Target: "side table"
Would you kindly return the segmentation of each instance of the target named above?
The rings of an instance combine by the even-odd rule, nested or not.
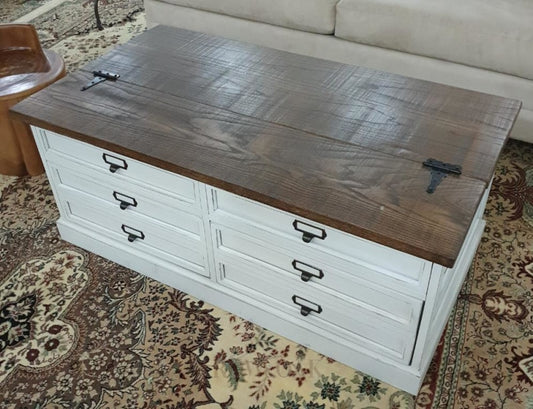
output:
[[[25,98],[33,94],[64,76],[66,72],[64,62],[58,54],[49,50],[43,50],[39,42],[37,33],[33,25],[23,24],[0,25],[0,174],[20,176],[28,174],[35,175],[43,173],[44,169],[29,127],[25,124],[15,119],[11,119],[8,114],[9,108]]]

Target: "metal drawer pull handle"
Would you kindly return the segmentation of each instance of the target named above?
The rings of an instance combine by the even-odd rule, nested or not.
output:
[[[313,277],[320,279],[322,279],[324,276],[322,269],[317,268],[308,264],[302,262],[295,259],[295,260],[292,261],[292,265],[294,269],[302,273],[300,277],[302,281],[307,282]],[[302,265],[307,267],[313,270],[316,270],[317,273],[313,273],[303,269],[300,267],[298,267],[298,265]]]
[[[322,307],[319,305],[303,298],[295,295],[293,295],[292,300],[295,304],[301,307],[300,313],[304,316],[308,316],[310,312],[315,312],[319,314],[322,312]],[[311,305],[311,306],[303,304],[302,305],[302,301],[306,303]]]
[[[131,227],[124,224],[122,224],[122,231],[128,235],[128,240],[129,242],[133,242],[137,239],[139,239],[144,240],[145,236],[143,232],[137,229],[135,229]]]
[[[137,203],[136,199],[130,196],[120,193],[116,191],[113,191],[113,195],[114,199],[120,202],[120,209],[124,210],[128,208],[129,206],[136,207]]]
[[[299,232],[303,233],[302,239],[305,243],[309,243],[315,237],[324,240],[327,236],[326,231],[323,229],[294,219],[293,225],[294,229]],[[301,225],[305,226],[304,229]]]
[[[102,157],[105,163],[109,164],[110,165],[109,170],[111,173],[115,173],[118,169],[122,169],[126,170],[128,167],[127,162],[123,159],[117,157],[106,153],[103,153]],[[110,160],[111,157],[114,160]]]

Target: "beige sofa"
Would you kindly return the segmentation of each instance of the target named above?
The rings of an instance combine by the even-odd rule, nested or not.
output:
[[[348,63],[517,99],[523,101],[523,109],[513,131],[512,138],[533,142],[533,0],[145,0],[148,25],[164,24],[214,34],[284,50]]]

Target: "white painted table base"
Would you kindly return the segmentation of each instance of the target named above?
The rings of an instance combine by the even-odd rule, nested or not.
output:
[[[33,131],[61,214],[57,224],[63,239],[124,266],[220,307],[357,369],[413,394],[417,393],[479,243],[485,223],[482,216],[489,190],[481,202],[454,268],[450,269],[353,236],[264,205],[96,147],[34,127]],[[291,224],[294,219],[328,231],[328,239],[304,243]],[[125,161],[130,165],[113,173],[101,157],[105,153]],[[126,234],[120,227],[125,221],[147,237],[129,242]],[[296,295],[298,301],[313,309],[320,305],[322,312],[303,316],[290,295]],[[323,272],[324,278],[313,277],[305,283],[290,262],[312,273]],[[132,202],[124,211],[119,208],[119,199]]]

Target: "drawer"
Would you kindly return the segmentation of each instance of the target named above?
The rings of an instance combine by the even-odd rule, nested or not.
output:
[[[266,243],[274,243],[276,249],[285,255],[313,265],[330,267],[343,272],[352,277],[413,297],[424,299],[431,272],[432,263],[338,231],[306,220],[292,216],[288,213],[259,204],[223,191],[210,188],[209,204],[211,222],[221,226],[225,226]],[[293,224],[294,220],[303,220],[324,229],[328,236],[323,240],[315,239],[308,243],[303,242],[300,233],[294,230]],[[396,265],[388,258],[391,254],[396,257],[400,265]],[[286,260],[281,262],[280,268],[286,268]],[[347,239],[346,243],[339,243],[339,239]],[[251,255],[261,258],[256,252]]]
[[[370,351],[370,355],[385,355],[400,362],[408,363],[413,351],[417,327],[422,307],[422,302],[413,300],[407,321],[393,319],[388,313],[384,313],[364,303],[302,282],[295,276],[274,268],[240,257],[236,254],[220,249],[215,252],[216,262],[219,268],[219,280],[221,284],[252,298],[259,304],[265,304],[291,316],[291,321],[298,320],[301,325],[310,326],[315,331],[338,341],[338,337],[343,338],[345,342]]]
[[[54,150],[49,150],[47,153],[47,161],[54,168],[62,183],[82,191],[86,191],[105,200],[111,200],[117,205],[118,201],[111,197],[114,191],[124,193],[134,198],[143,196],[156,203],[160,203],[169,207],[181,210],[198,215],[202,214],[200,203],[177,195],[177,191],[173,194],[142,184],[137,183],[129,178],[118,176],[101,167],[96,166],[74,159]],[[140,211],[141,204],[134,209]],[[109,194],[109,189],[113,189],[110,197]],[[87,181],[92,181],[92,184],[87,184]]]
[[[98,168],[106,171],[118,179],[122,178],[131,182],[144,184],[152,189],[161,189],[167,194],[176,196],[182,199],[191,202],[197,202],[195,186],[197,182],[182,176],[169,172],[157,168],[116,153],[96,147],[92,145],[63,136],[50,131],[46,131],[46,141],[48,148],[54,151],[62,153],[67,156],[89,164]],[[50,151],[46,151],[46,157],[47,161],[53,159]]]
[[[202,235],[196,235],[135,213],[122,211],[117,206],[113,206],[99,199],[63,185],[58,185],[57,190],[63,208],[67,208],[69,213],[66,217],[82,220],[91,224],[93,229],[103,233],[111,233],[120,240],[143,252],[150,253],[152,249],[156,249],[166,260],[207,276],[206,250],[205,241]]]
[[[432,263],[427,261],[387,247],[340,231],[304,218],[237,196],[219,189],[210,188],[210,198],[209,202],[212,221],[218,221],[218,215],[230,214],[260,228],[278,233],[288,239],[299,247],[308,247],[338,258],[343,258],[361,266],[390,275],[410,283],[418,282],[423,286],[427,285]]]
[[[381,314],[401,323],[407,323],[412,317],[413,305],[419,305],[418,301],[411,297],[364,279],[362,274],[357,275],[342,271],[327,265],[322,261],[311,258],[303,254],[297,254],[289,248],[281,245],[277,242],[269,239],[268,235],[263,241],[221,225],[212,225],[216,248],[225,252],[238,254],[240,258],[249,258],[255,262],[263,263],[271,267],[279,268],[300,279],[303,283],[320,288],[325,288],[342,294],[366,305]]]
[[[55,173],[61,184],[94,196],[119,209],[126,213],[138,213],[185,230],[199,236],[203,230],[203,225],[195,206],[191,209],[190,204],[180,206],[183,202],[171,199],[167,196],[145,189],[140,186],[124,181],[119,181],[112,177],[83,168],[79,174],[66,167],[56,167],[55,163],[50,163],[50,170]],[[189,213],[179,208],[181,207],[194,212]]]

